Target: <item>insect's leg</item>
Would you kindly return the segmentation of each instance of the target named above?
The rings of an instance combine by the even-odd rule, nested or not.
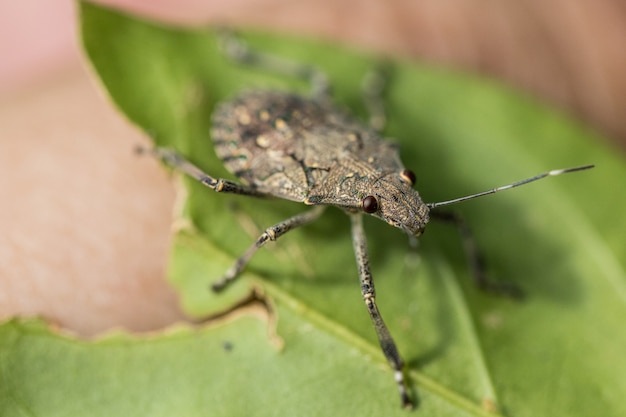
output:
[[[376,130],[380,132],[385,128],[387,120],[384,99],[384,95],[389,75],[389,66],[383,63],[370,69],[362,81],[362,92],[364,102],[369,114],[369,124]]]
[[[185,159],[179,154],[172,150],[164,148],[147,148],[139,147],[136,149],[138,153],[148,153],[164,162],[173,168],[186,174],[197,180],[201,183],[217,192],[221,192],[260,197],[264,197],[264,194],[251,187],[228,180],[220,178],[216,179],[205,173],[200,169]]]
[[[469,227],[463,218],[456,213],[452,212],[434,210],[429,213],[432,219],[441,221],[455,225],[461,236],[465,253],[471,270],[472,276],[477,286],[481,289],[485,291],[507,296],[514,298],[521,298],[523,295],[522,291],[512,283],[502,282],[498,282],[491,280],[486,276],[484,259],[477,246]]]
[[[233,265],[225,274],[222,279],[212,284],[212,290],[218,292],[222,290],[240,274],[248,263],[251,258],[257,250],[269,241],[274,241],[289,231],[312,222],[318,218],[322,213],[326,206],[318,205],[306,212],[299,214],[272,226],[266,229],[252,245],[237,259]]]
[[[292,77],[299,78],[309,82],[314,96],[319,99],[327,99],[330,95],[330,85],[327,76],[320,70],[313,66],[300,63],[278,56],[272,54],[256,51],[252,49],[243,41],[227,30],[221,30],[218,34],[221,47],[224,53],[232,59],[246,65],[255,66],[268,71],[277,73]]]
[[[395,378],[399,391],[403,407],[412,407],[412,403],[408,395],[403,370],[403,361],[399,353],[395,343],[378,310],[375,299],[375,288],[369,265],[369,261],[366,238],[363,227],[361,214],[350,214],[352,225],[352,238],[359,272],[362,295],[373,323],[380,345],[385,356],[395,372]]]

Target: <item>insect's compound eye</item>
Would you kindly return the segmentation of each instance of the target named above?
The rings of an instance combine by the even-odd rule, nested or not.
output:
[[[376,197],[370,195],[370,196],[365,197],[362,201],[362,205],[363,211],[370,214],[375,213],[378,209],[378,202],[376,198]]]
[[[414,172],[408,169],[404,169],[400,174],[401,179],[411,184],[412,185],[414,185],[416,181],[416,176]]]

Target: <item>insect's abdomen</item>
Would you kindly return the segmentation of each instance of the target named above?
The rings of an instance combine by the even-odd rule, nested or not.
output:
[[[326,112],[314,101],[298,96],[285,93],[256,91],[245,93],[233,100],[220,105],[213,114],[211,134],[217,154],[223,161],[228,170],[245,182],[269,194],[295,201],[304,201],[313,183],[321,181],[324,173],[319,168],[328,169],[332,163],[334,150],[326,148],[311,131],[311,127],[323,125],[326,121]],[[317,161],[307,158],[307,154],[314,153],[318,155]],[[319,149],[309,149],[313,145]]]
[[[361,178],[374,177],[377,171],[399,171],[401,167],[396,150],[389,142],[383,141],[376,132],[331,105],[288,93],[256,91],[242,94],[233,100],[222,104],[214,111],[212,122],[212,137],[217,154],[223,161],[227,169],[246,183],[268,194],[295,201],[304,201],[311,192],[324,194],[333,193],[341,180],[355,173]]]

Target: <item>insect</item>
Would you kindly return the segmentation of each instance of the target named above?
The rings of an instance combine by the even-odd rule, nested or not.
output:
[[[384,110],[380,100],[382,78],[373,76],[365,89],[366,103],[371,115],[369,124],[363,123],[334,105],[330,98],[330,86],[324,74],[313,67],[252,50],[236,37],[225,33],[221,38],[224,52],[237,62],[308,80],[312,90],[311,97],[276,91],[252,91],[244,93],[219,105],[213,113],[211,134],[216,152],[230,172],[243,183],[212,177],[172,150],[153,147],[148,152],[217,192],[237,194],[256,197],[274,197],[304,203],[312,208],[267,228],[212,287],[214,291],[221,291],[240,275],[255,252],[269,241],[275,241],[289,231],[313,222],[331,205],[341,209],[350,217],[352,238],[358,269],[362,296],[371,319],[382,350],[393,370],[402,405],[410,408],[413,403],[408,393],[402,358],[377,306],[374,283],[370,269],[367,244],[362,222],[363,214],[374,216],[414,237],[420,236],[431,218],[452,222],[458,226],[466,243],[466,251],[478,284],[488,290],[516,295],[514,288],[495,284],[485,278],[477,251],[464,222],[456,215],[438,211],[439,207],[513,188],[546,177],[592,168],[592,165],[551,171],[501,187],[443,202],[424,203],[414,187],[415,174],[401,163],[397,146],[383,139],[379,132],[384,125]]]

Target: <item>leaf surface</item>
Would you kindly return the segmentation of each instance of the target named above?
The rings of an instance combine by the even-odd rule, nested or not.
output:
[[[419,254],[412,252],[403,233],[369,217],[366,224],[379,307],[406,361],[421,416],[488,415],[489,404],[496,404],[502,414],[518,416],[616,416],[626,414],[622,393],[626,391],[626,337],[625,218],[617,213],[626,203],[622,180],[626,175],[623,157],[603,144],[598,136],[557,112],[488,80],[404,61],[393,61],[386,99],[389,121],[385,134],[400,143],[403,162],[417,174],[417,187],[425,201],[440,201],[484,190],[555,168],[595,163],[597,169],[552,179],[453,207],[466,218],[487,258],[490,276],[518,284],[528,296],[521,303],[481,293],[472,286],[457,232],[450,226],[432,223],[420,241]],[[178,328],[144,339],[118,333],[90,343],[59,335],[34,320],[12,320],[0,327],[0,415],[39,415],[407,415],[400,408],[392,373],[385,362],[361,298],[347,218],[340,210],[328,210],[316,223],[295,231],[262,249],[240,279],[219,296],[208,291],[209,283],[218,279],[264,228],[307,208],[290,202],[219,195],[186,178],[181,180],[187,196],[176,224],[182,224],[174,239],[169,275],[189,316],[201,318],[225,312],[257,290],[268,301],[269,310],[261,314],[245,310],[234,318],[195,328]],[[215,155],[209,135],[210,115],[215,104],[247,88],[273,88],[309,92],[305,83],[235,64],[219,53],[213,30],[169,28],[88,3],[80,3],[82,34],[87,56],[116,106],[160,145],[175,148],[213,176],[233,179]],[[253,33],[242,34],[252,47],[318,66],[331,76],[337,102],[361,117],[366,116],[360,93],[360,81],[378,59],[328,43]]]

